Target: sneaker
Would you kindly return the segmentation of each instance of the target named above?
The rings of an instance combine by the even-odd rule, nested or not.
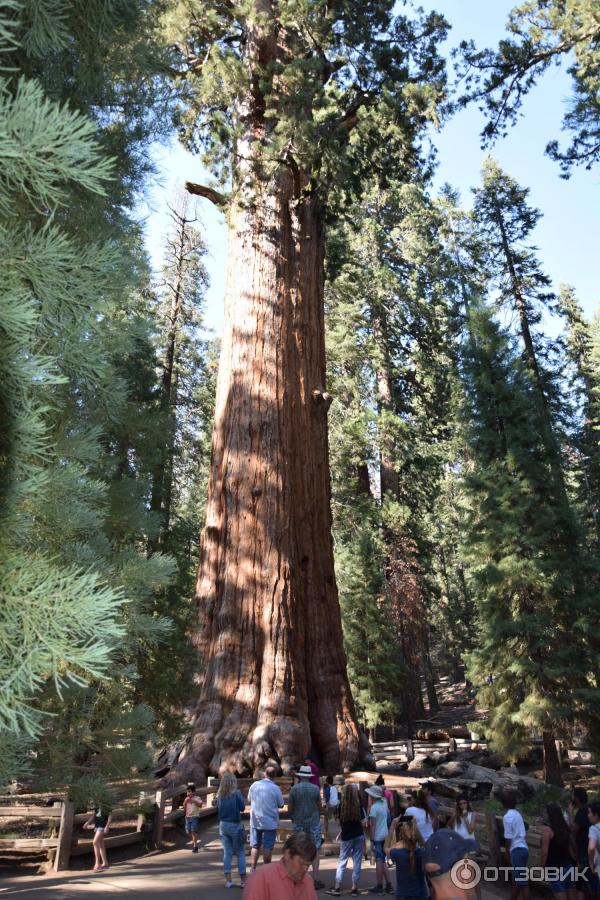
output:
[[[386,885],[385,892],[388,894],[392,894],[394,893],[394,889],[391,883],[389,881]]]
[[[336,896],[340,896],[341,892],[340,888],[336,886],[330,889],[325,892],[326,894]]]
[[[233,880],[232,882],[231,880],[226,882],[225,887],[229,889],[229,888],[233,888],[235,886]]]
[[[359,895],[359,891],[357,885],[353,886],[351,891],[351,895],[357,896]]]

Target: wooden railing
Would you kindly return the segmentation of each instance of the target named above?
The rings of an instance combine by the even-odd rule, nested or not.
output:
[[[451,737],[447,740],[432,740],[402,739],[395,741],[377,742],[372,744],[374,756],[376,761],[387,759],[410,762],[418,755],[427,755],[437,751],[441,753],[447,753],[476,746],[481,749],[488,749],[488,743],[486,739]],[[593,751],[586,748],[568,747],[564,741],[556,741],[557,749],[561,758],[575,757],[582,753],[588,754]],[[541,740],[532,739],[530,743],[532,747],[541,746]]]
[[[10,818],[35,821],[46,820],[51,833],[51,837],[37,838],[0,838],[0,850],[48,851],[49,856],[53,861],[53,867],[56,872],[68,867],[69,854],[71,841],[74,813],[73,803],[67,802],[56,802],[51,807],[28,805],[30,806],[0,806],[0,818]]]
[[[49,821],[48,829],[51,833],[49,837],[0,839],[0,850],[10,850],[47,852],[56,872],[68,868],[71,857],[93,852],[93,838],[80,836],[75,833],[76,827],[81,825],[90,817],[91,812],[75,814],[73,803],[69,801],[60,801],[49,807],[29,805],[9,805],[0,807],[0,817],[37,822],[44,820]],[[175,822],[185,816],[181,801],[188,785],[182,784],[171,788],[159,789],[150,797],[141,794],[139,800],[111,811],[111,825],[121,817],[132,818],[134,803],[140,811],[144,803],[152,805],[152,811],[148,815],[138,812],[135,829],[122,833],[106,835],[105,842],[107,848],[145,842],[149,849],[162,849],[164,825]],[[198,788],[195,793],[206,800],[199,812],[199,817],[204,818],[216,815],[215,799],[219,783],[217,778],[209,778],[206,787]],[[276,780],[282,789],[285,800],[292,782],[292,778],[281,778]],[[237,784],[245,796],[254,778],[240,778]]]
[[[92,838],[80,838],[74,834],[74,828],[87,820],[92,813],[75,814],[72,801],[61,801],[50,807],[30,805],[16,805],[0,806],[0,817],[48,822],[50,837],[0,839],[0,850],[47,851],[56,872],[69,868],[69,858],[92,852]],[[172,788],[158,790],[151,798],[141,794],[138,809],[150,799],[153,808],[149,816],[138,810],[135,830],[110,835],[105,838],[107,848],[143,842],[151,849],[162,849],[164,824],[175,822],[184,815],[181,799],[186,792],[187,786],[183,784]],[[491,812],[475,812],[475,834],[482,848],[482,853],[492,865],[502,865],[501,849],[502,818]],[[205,804],[199,811],[200,818],[216,815],[215,801],[219,780],[209,777],[207,786],[196,790],[196,794],[205,799]],[[541,829],[533,827],[528,830],[527,841],[534,855],[538,856],[541,845]],[[111,814],[113,821],[123,817],[132,818],[133,804],[114,809]],[[276,779],[286,799],[292,782],[291,778]],[[246,795],[254,779],[237,779],[240,790]],[[439,811],[442,816],[450,818],[455,810],[452,806],[441,805]],[[290,830],[283,826],[277,836],[284,841]]]

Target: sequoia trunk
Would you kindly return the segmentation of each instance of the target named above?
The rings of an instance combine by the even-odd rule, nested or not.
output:
[[[354,766],[367,749],[356,722],[347,676],[333,559],[328,458],[323,299],[324,218],[316,195],[299,196],[290,171],[284,168],[253,204],[234,206],[230,212],[225,321],[218,381],[209,488],[196,595],[199,617],[197,646],[206,667],[189,745],[180,758],[178,773],[196,778],[230,769],[239,773],[252,772],[272,760],[288,772],[313,749],[327,771],[338,772]]]

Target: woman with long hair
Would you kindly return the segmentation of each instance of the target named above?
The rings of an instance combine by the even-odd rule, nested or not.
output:
[[[472,810],[470,800],[465,796],[459,796],[456,801],[454,813],[449,822],[449,827],[460,834],[464,839],[472,839],[475,828],[475,814]]]
[[[575,853],[573,852],[571,830],[565,819],[560,806],[556,803],[549,803],[546,808],[546,818],[547,822],[542,832],[541,855],[540,863],[542,867],[559,870],[556,876],[548,880],[549,887],[558,900],[576,900],[576,892],[575,883],[571,869],[576,866]]]
[[[412,801],[405,811],[405,816],[412,816],[415,820],[417,828],[423,840],[423,845],[429,838],[433,834],[436,817],[430,808],[426,797],[423,791],[420,790],[413,796]]]
[[[476,818],[475,814],[472,810],[470,801],[467,796],[462,795],[457,798],[454,813],[447,826],[461,835],[464,839],[469,840],[475,839],[474,830],[475,832]],[[481,889],[480,884],[476,884],[475,889],[477,900],[481,900]]]
[[[339,862],[337,867],[334,887],[326,892],[331,895],[339,896],[344,875],[350,856],[353,862],[352,875],[352,895],[359,895],[358,885],[361,873],[362,861],[365,839],[364,829],[366,821],[366,812],[361,803],[359,794],[354,784],[345,784],[341,792],[341,800],[339,808],[339,818],[341,829],[341,841]]]
[[[246,883],[246,868],[245,851],[246,835],[241,819],[241,814],[245,807],[245,801],[237,786],[237,778],[230,772],[225,772],[221,778],[216,799],[216,803],[219,822],[219,832],[224,850],[224,870],[226,887],[230,888],[234,886],[231,876],[232,860],[233,854],[236,853],[239,874],[242,886]]]
[[[414,816],[406,814],[393,820],[384,847],[385,851],[396,867],[396,900],[424,900],[428,897],[423,862],[423,837],[420,832]]]

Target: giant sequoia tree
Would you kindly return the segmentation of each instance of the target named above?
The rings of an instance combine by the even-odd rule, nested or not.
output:
[[[189,189],[228,209],[229,244],[225,321],[218,385],[207,508],[196,594],[199,613],[198,649],[207,664],[188,746],[179,766],[180,773],[198,776],[228,768],[246,772],[272,759],[288,770],[312,747],[329,771],[352,765],[364,755],[347,678],[333,561],[328,461],[323,312],[324,222],[347,200],[359,194],[367,173],[400,167],[415,155],[418,133],[435,114],[444,89],[444,69],[435,49],[446,25],[436,13],[417,20],[393,16],[391,0],[343,3],[255,0],[217,3],[176,3],[167,23],[179,55],[172,72],[184,86],[181,122],[189,147],[203,146],[229,194],[196,184]]]

